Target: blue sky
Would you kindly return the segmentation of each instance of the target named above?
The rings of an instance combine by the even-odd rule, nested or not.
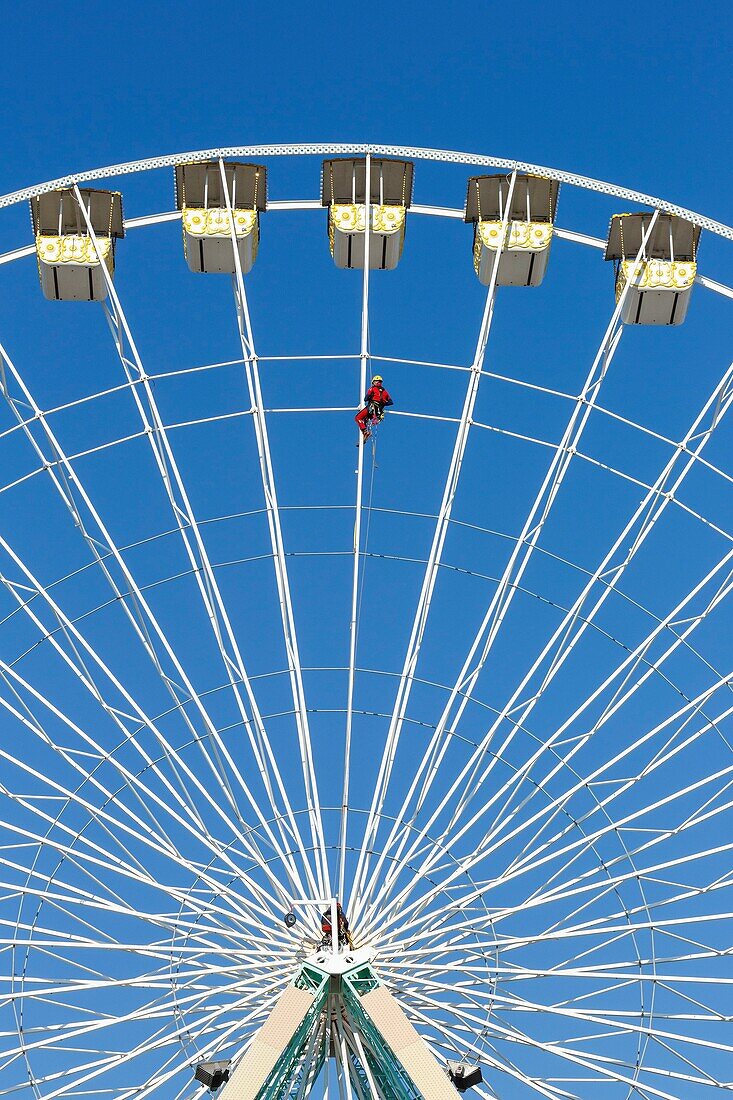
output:
[[[57,5],[13,11],[3,48],[0,192],[108,164],[182,151],[239,144],[346,141],[445,148],[515,158],[629,186],[731,223],[731,16],[723,3],[613,4],[528,1],[520,5],[241,5],[230,11],[138,3]],[[256,342],[261,364],[265,405],[271,410],[333,406],[345,411],[311,417],[275,412],[268,419],[303,666],[323,805],[338,806],[351,586],[354,479],[361,278],[330,263],[323,212],[265,213],[259,258],[246,283]],[[530,508],[614,308],[612,272],[598,251],[556,240],[542,288],[500,291],[472,430],[388,802],[396,814]],[[169,434],[295,808],[304,802],[293,725],[285,659],[256,452],[229,280],[188,273],[177,223],[129,233],[118,247],[116,284],[148,373],[158,376],[212,362],[231,365],[155,380],[154,396]],[[683,328],[626,330],[593,413],[527,572],[426,805],[431,812],[638,505],[730,362],[731,301],[697,287]],[[455,424],[388,415],[374,462],[369,449],[365,493],[374,492],[365,561],[357,678],[353,794],[361,811],[368,807],[455,437]],[[127,560],[234,757],[253,771],[233,694],[225,688],[217,650],[129,391],[124,389],[49,417],[68,455],[134,437],[74,461],[81,480]],[[482,788],[487,801],[726,553],[730,542],[730,482],[699,463],[686,479],[679,507],[666,509],[620,584]],[[181,721],[60,498],[4,401],[0,406],[0,533],[84,632],[195,771],[200,764],[190,729]],[[627,791],[624,780],[645,770],[667,736],[645,743],[640,735],[708,686],[730,661],[731,616],[724,603],[666,663],[573,757],[573,768],[620,792],[610,815],[631,815],[730,762],[726,730],[713,728]],[[412,217],[399,269],[371,278],[371,355],[461,365],[471,362],[486,295],[472,271],[470,230],[460,222]],[[0,339],[42,410],[121,386],[124,379],[101,309],[43,302],[33,257],[0,268]],[[148,785],[151,798],[167,799],[167,763],[154,778],[114,724],[39,634],[58,629],[52,610],[36,601],[40,624],[19,614],[7,585],[0,594],[0,654]],[[522,914],[523,897],[557,877],[626,864],[620,838],[609,833],[568,867],[549,822],[551,862],[510,881],[486,904],[516,907],[504,927],[521,965],[565,965],[584,946],[521,949],[522,938],[578,918],[556,901]],[[400,412],[459,417],[467,375],[376,358]],[[71,804],[61,823],[149,866],[159,881],[196,892],[183,871],[126,836],[111,837]],[[46,777],[74,787],[74,760],[19,739],[19,755],[39,773],[0,772],[5,788],[44,796]],[[558,224],[604,238],[610,217],[627,203],[563,187]],[[414,201],[460,207],[470,168],[417,163]],[[270,198],[315,198],[319,192],[319,160],[268,160]],[[117,179],[128,217],[172,208],[172,172]],[[577,778],[569,765],[556,776],[550,750],[520,788],[518,817],[561,797]],[[661,846],[660,860],[714,847],[724,818],[711,819]],[[649,878],[646,898],[680,919],[724,909],[718,894],[676,908],[665,894],[677,885]],[[651,811],[643,826],[662,833],[704,805],[708,788]],[[700,271],[733,286],[729,243],[705,233],[700,253]],[[0,211],[0,253],[32,243],[26,205]],[[616,894],[602,886],[585,916],[609,922],[617,906],[640,905],[634,884]],[[590,790],[573,793],[568,813],[593,831],[604,819]],[[729,468],[733,433],[727,420],[704,450],[713,467]],[[146,923],[101,916],[100,931],[121,939],[154,935]],[[56,876],[67,888],[94,889],[90,868],[67,859]],[[226,845],[240,838],[197,793],[202,823]],[[726,854],[697,862],[684,883],[711,881],[729,870]],[[113,875],[109,888],[153,911],[170,901],[126,884]],[[588,966],[631,958],[624,939],[614,949],[592,941]],[[206,845],[165,820],[191,861],[208,859]],[[59,716],[41,707],[52,742],[79,747]],[[501,842],[485,879],[521,855],[521,840]],[[79,933],[82,918],[41,908],[40,923]],[[4,811],[9,825],[37,830],[36,812],[16,803]],[[697,925],[700,942],[726,947],[727,924]],[[552,1059],[529,1050],[526,1072],[561,1076]],[[568,1036],[550,1014],[532,1036],[542,1043]],[[459,844],[459,856],[479,846],[489,823],[479,820]],[[722,570],[679,616],[699,613],[725,574]],[[614,688],[567,732],[581,737]],[[29,580],[3,550],[2,573],[18,585]],[[597,1051],[633,1061],[622,1035]],[[630,1002],[598,992],[601,1011],[627,1010]],[[143,727],[137,745],[157,760],[159,742]],[[33,950],[28,973],[48,977],[48,958]],[[98,773],[112,789],[120,776],[104,757]],[[525,1100],[514,1079],[501,1079],[506,1100]],[[131,785],[119,794],[126,813],[139,812]],[[643,656],[655,661],[672,639],[666,633]],[[50,874],[58,853],[51,844],[37,858]],[[704,1065],[730,1080],[725,1054]],[[221,885],[236,924],[237,887]],[[3,712],[7,743],[23,731]],[[131,703],[107,685],[113,705],[128,712]],[[660,1073],[683,1063],[658,1051]],[[643,956],[653,948],[644,932],[633,949]],[[53,1051],[40,1070],[62,1066]],[[675,992],[662,1007],[682,1012]],[[674,968],[679,947],[663,942]],[[571,981],[556,997],[579,996]],[[115,971],[101,951],[94,965]],[[703,1096],[696,1082],[679,1095]],[[29,435],[47,447],[37,423]],[[140,1079],[158,1068],[152,1055]]]
[[[9,188],[82,168],[170,151],[258,141],[368,140],[484,151],[562,167],[613,181],[630,181],[649,194],[674,195],[679,203],[731,220],[731,198],[725,185],[730,123],[730,13],[725,4],[707,0],[692,5],[676,0],[645,13],[634,3],[529,2],[521,5],[408,3],[360,8],[326,3],[260,5],[240,4],[214,17],[188,5],[129,3],[116,9],[89,3],[75,4],[72,15],[59,5],[46,9],[42,34],[33,7],[16,9],[5,39],[9,45],[1,79],[4,90],[4,138],[21,156],[3,158],[2,177]]]

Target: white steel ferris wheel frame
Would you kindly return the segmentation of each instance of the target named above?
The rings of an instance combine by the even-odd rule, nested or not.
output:
[[[551,736],[514,776],[491,786],[499,757],[525,726],[539,699],[597,616],[667,507],[686,507],[676,494],[733,403],[733,367],[728,368],[680,440],[667,440],[674,453],[653,484],[639,483],[645,495],[554,633],[425,820],[416,823],[516,594],[573,459],[593,460],[579,449],[591,412],[619,417],[600,406],[601,388],[621,339],[623,294],[614,309],[579,394],[562,394],[572,410],[560,443],[533,440],[551,448],[551,462],[457,677],[444,687],[448,698],[398,813],[393,815],[382,847],[375,848],[376,831],[387,819],[386,798],[416,670],[437,578],[470,432],[498,430],[474,419],[479,383],[489,375],[483,363],[495,309],[496,268],[490,283],[471,365],[424,364],[467,373],[461,417],[436,417],[401,409],[389,415],[446,420],[456,426],[456,438],[424,572],[377,782],[368,811],[348,915],[366,941],[382,936],[385,978],[399,991],[411,988],[413,1020],[427,1022],[444,993],[425,915],[434,901],[454,884],[468,878],[462,904],[480,900],[485,883],[470,876],[507,836],[528,836],[512,874],[543,865],[548,811],[540,810],[526,821],[517,816],[520,785],[544,752],[556,745],[567,767],[591,737],[681,648],[733,588],[731,548]],[[203,751],[226,806],[244,826],[238,803],[242,797],[258,820],[256,830],[242,829],[243,851],[264,869],[267,885],[255,886],[254,900],[271,909],[286,908],[294,896],[348,896],[345,872],[350,804],[350,768],[363,548],[364,452],[359,448],[357,465],[343,784],[335,876],[330,873],[318,788],[267,421],[269,416],[296,411],[265,407],[248,301],[232,228],[236,272],[232,283],[248,403],[243,415],[252,418],[279,606],[308,809],[294,810],[229,617],[198,517],[194,513],[169,436],[183,424],[166,424],[118,294],[104,264],[110,300],[105,309],[117,354],[141,420],[140,436],[148,440],[195,581],[272,810],[268,817],[230,754],[214,722],[78,472],[79,454],[67,454],[50,421],[55,411],[42,409],[6,350],[2,346],[2,392],[58,496],[72,517],[183,718],[184,700],[195,708],[211,742]],[[0,534],[0,547],[17,569],[17,579],[2,578],[19,607],[127,739],[133,727],[147,728],[212,811],[223,814],[184,759],[177,755],[155,717],[148,715],[37,576]],[[92,181],[199,160],[300,155],[394,156],[507,170],[513,184],[517,172],[530,172],[676,214],[730,241],[732,228],[636,191],[533,165],[470,154],[378,145],[316,144],[220,148],[126,163],[59,179],[0,197],[0,209],[55,189]],[[692,736],[696,738],[733,712],[730,707],[710,718],[703,708],[730,679],[727,673],[664,720],[664,727],[704,720]],[[369,237],[367,233],[361,304],[358,402],[364,392],[370,364],[391,360],[372,355],[369,346]],[[194,801],[159,771],[182,827],[201,836],[206,827]],[[565,1049],[556,1054],[606,1080],[636,1088],[638,1077]],[[483,1035],[482,992],[476,985],[476,968],[467,958],[461,972],[474,987],[451,986],[474,1005],[460,1009]],[[74,722],[7,663],[0,661],[2,677],[72,727]],[[239,916],[255,924],[274,958],[291,958],[282,938],[257,916],[256,904],[242,905]],[[611,695],[585,737],[566,742],[566,731],[607,692]],[[466,856],[451,852],[470,829],[494,814],[482,847]],[[1,706],[37,736],[44,736],[43,725],[27,708],[0,697]],[[504,1065],[503,1070],[541,1095],[554,1098],[569,1094]],[[490,1058],[484,1046],[454,1030],[450,1039],[457,1054]],[[417,896],[399,877],[404,866],[425,882],[439,870],[445,876]],[[337,1026],[338,1085],[352,1095],[343,1035]],[[320,201],[292,199],[268,203],[268,210],[323,210]],[[682,629],[661,656],[647,662],[646,655],[671,625]],[[139,228],[181,217],[167,212],[129,220],[125,228]],[[412,213],[460,219],[461,210],[413,205]],[[557,236],[598,249],[604,242],[560,227]],[[689,1074],[670,1073],[679,1084],[697,1088],[703,1078],[697,1065]],[[493,915],[477,919],[471,933],[492,940]],[[155,802],[156,794],[135,774],[125,770],[120,776]],[[40,602],[60,626],[60,635],[50,632],[32,604]],[[603,868],[613,890],[636,873]],[[0,255],[0,264],[20,259],[35,251],[30,245]],[[731,289],[701,275],[698,284],[731,298]],[[144,817],[125,823],[110,813],[110,825],[144,831]],[[241,866],[219,845],[214,852],[236,876]],[[287,881],[272,869],[264,846],[277,853]],[[571,1007],[569,1015],[600,1024],[609,1022]],[[257,1020],[256,989],[241,999]],[[704,607],[686,615],[691,603],[712,587]],[[545,664],[540,693],[524,694]],[[639,1095],[676,1096],[646,1083]],[[510,729],[498,751],[489,745],[508,722]],[[111,688],[123,698],[126,710],[108,701]],[[566,844],[570,860],[586,839]],[[253,961],[255,982],[270,976]],[[621,796],[616,789],[603,799],[604,809]],[[207,882],[207,871],[191,862],[190,869]],[[579,878],[571,888],[582,899],[585,887]],[[637,911],[655,928],[644,902]],[[209,889],[221,888],[220,880],[209,874]],[[158,762],[148,756],[142,763],[155,771]],[[64,1090],[38,1091],[49,1100]],[[69,855],[78,841],[56,850]],[[347,412],[339,408],[318,408],[312,412]],[[629,1025],[645,1043],[642,1026]],[[711,778],[723,782],[727,767]]]

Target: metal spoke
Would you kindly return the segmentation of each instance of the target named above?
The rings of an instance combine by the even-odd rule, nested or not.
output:
[[[512,172],[501,228],[501,245],[493,267],[459,425],[428,560],[414,617],[396,698],[373,796],[356,871],[350,906],[355,918],[360,915],[368,901],[372,886],[365,884],[370,852],[389,783],[412,687],[413,679],[426,626],[464,458],[481,376],[481,371],[493,320],[499,260],[504,247],[516,180],[516,169]]]
[[[255,344],[236,237],[234,216],[223,161],[219,158],[221,185],[228,212],[235,272],[232,283],[235,297],[239,334],[256,434],[260,469],[265,499],[286,651],[290,665],[291,688],[295,709],[302,771],[313,844],[320,857],[316,870],[320,894],[330,893],[330,878],[309,723],[287,566],[280,521],[280,516]]]

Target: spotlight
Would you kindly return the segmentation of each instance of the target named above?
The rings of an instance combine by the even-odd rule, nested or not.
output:
[[[448,1074],[453,1084],[460,1093],[462,1093],[483,1081],[482,1071],[479,1065],[472,1066],[466,1063],[448,1062]]]
[[[212,1091],[216,1091],[225,1083],[229,1080],[229,1072],[230,1060],[223,1060],[221,1061],[215,1061],[201,1062],[196,1066],[195,1075],[195,1079],[205,1085]]]

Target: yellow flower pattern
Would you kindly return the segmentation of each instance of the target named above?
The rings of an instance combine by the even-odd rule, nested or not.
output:
[[[38,261],[53,266],[65,264],[92,267],[99,265],[99,256],[90,236],[79,234],[69,234],[58,236],[39,235],[35,238]],[[112,239],[108,237],[97,237],[98,250],[109,270],[113,269]]]
[[[366,208],[364,204],[356,204],[344,205],[335,204],[330,207],[330,214],[329,221],[331,229],[337,229],[341,232],[350,233],[364,233],[366,222]],[[404,227],[406,214],[405,206],[397,206],[372,205],[370,209],[371,230],[382,235],[390,235],[399,231]]]
[[[695,281],[697,266],[695,261],[673,261],[658,259],[638,260],[623,260],[619,265],[616,283],[616,300],[618,301],[627,282],[631,282],[637,290],[669,290],[678,292],[690,289]]]
[[[542,252],[550,245],[553,233],[553,223],[537,222],[513,221],[507,225],[504,249],[512,251],[516,250]],[[483,247],[497,252],[501,246],[502,232],[502,221],[477,221],[474,242],[474,267],[478,273]]]
[[[388,206],[379,205],[371,207],[371,227],[374,232],[386,235],[390,235],[403,229],[405,223],[406,209],[402,206]]]
[[[209,209],[184,207],[182,211],[182,219],[184,234],[196,237],[231,237],[232,225],[230,211],[225,208],[215,208]],[[255,210],[234,209],[234,231],[237,238],[245,237],[257,230],[257,214]]]

